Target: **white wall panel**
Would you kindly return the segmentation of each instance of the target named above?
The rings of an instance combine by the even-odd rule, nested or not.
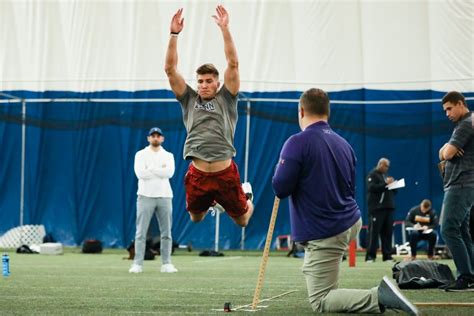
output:
[[[223,1],[230,14],[231,30],[238,50],[243,91],[271,91],[302,90],[316,85],[328,90],[341,90],[364,87],[378,89],[422,89],[474,91],[474,1],[344,1]],[[223,72],[225,65],[222,37],[211,16],[217,4],[213,1],[24,1],[2,0],[0,4],[0,90],[71,90],[76,91],[169,89],[163,68],[171,16],[180,7],[184,8],[185,28],[179,39],[179,69],[186,79],[193,81],[195,69],[202,63],[213,62]]]

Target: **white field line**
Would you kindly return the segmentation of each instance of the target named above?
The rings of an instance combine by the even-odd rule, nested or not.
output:
[[[244,309],[249,307],[253,304],[251,303],[249,304],[243,305],[232,308],[232,311],[237,311],[239,310],[249,312],[258,311],[258,308],[267,308],[269,306],[259,305],[257,307],[257,309],[253,310],[254,309]],[[263,302],[272,300],[292,293],[298,291],[296,290],[291,290],[269,298],[259,300],[258,304]],[[222,309],[210,309],[213,311],[225,311]]]
[[[206,288],[194,288],[191,290],[178,289],[170,288],[158,288],[156,292],[168,292],[182,294],[197,294],[220,295],[224,294],[221,292],[211,292]],[[30,289],[43,290],[48,289],[52,289],[59,290],[57,289],[72,290],[82,290],[91,288],[86,286],[76,286],[72,287],[60,286],[32,286],[28,288]],[[1,298],[7,298],[24,300],[33,299],[55,299],[60,296],[44,296],[40,295],[32,296],[25,296],[21,294],[16,295],[2,295]],[[101,300],[103,299],[122,300],[123,298],[118,297],[112,298],[108,296],[99,296],[95,295],[88,298]],[[225,295],[230,296],[236,296],[241,297],[241,293],[225,293]],[[60,298],[73,298],[78,296],[76,295],[68,296],[66,295],[61,295]],[[111,287],[107,289],[114,290],[120,290],[123,288],[115,288]],[[127,299],[142,299],[140,298],[136,298],[130,297]]]
[[[233,260],[242,258],[242,256],[233,256],[235,257],[218,258],[213,257],[209,257],[208,259],[192,261],[194,263],[206,263],[220,261]]]
[[[164,313],[167,315],[184,315],[188,314],[193,315],[207,315],[210,313],[206,312],[187,312],[183,310],[179,310],[180,311],[170,311],[162,312],[164,311],[151,312],[147,312],[127,311],[121,311],[117,314],[144,314],[159,315],[163,315]],[[114,313],[116,312],[115,310]]]

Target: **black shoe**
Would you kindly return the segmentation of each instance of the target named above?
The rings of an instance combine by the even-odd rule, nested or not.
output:
[[[402,293],[399,289],[397,285],[392,282],[387,276],[384,276],[378,288],[378,301],[383,313],[387,309],[393,309],[402,310],[406,312],[411,315],[419,315],[418,309],[411,303],[408,300]]]
[[[368,256],[365,258],[365,260],[367,263],[371,263],[375,262],[375,258]]]
[[[445,288],[445,291],[450,292],[474,292],[474,280],[467,278],[463,276],[459,276],[461,277],[458,277],[455,283],[451,284]]]

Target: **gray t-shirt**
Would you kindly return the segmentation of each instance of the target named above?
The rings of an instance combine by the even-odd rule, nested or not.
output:
[[[457,124],[448,143],[458,148],[462,148],[464,151],[463,157],[454,157],[446,163],[444,178],[444,187],[445,191],[451,188],[459,187],[463,186],[474,187],[474,130],[473,119],[474,113],[470,112],[463,117]]]
[[[178,100],[181,104],[183,115],[183,121],[187,131],[187,135],[183,153],[184,159],[190,159],[194,157],[207,161],[217,161],[229,159],[235,156],[236,151],[233,145],[237,119],[237,107],[238,95],[234,96],[230,93],[224,85],[217,93],[214,99],[207,101],[202,101],[197,92],[187,85],[186,91]]]

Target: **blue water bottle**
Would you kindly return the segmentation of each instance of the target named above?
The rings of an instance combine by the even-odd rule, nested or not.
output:
[[[10,275],[9,266],[9,255],[5,253],[5,254],[2,255],[2,273],[4,277],[8,277]]]

